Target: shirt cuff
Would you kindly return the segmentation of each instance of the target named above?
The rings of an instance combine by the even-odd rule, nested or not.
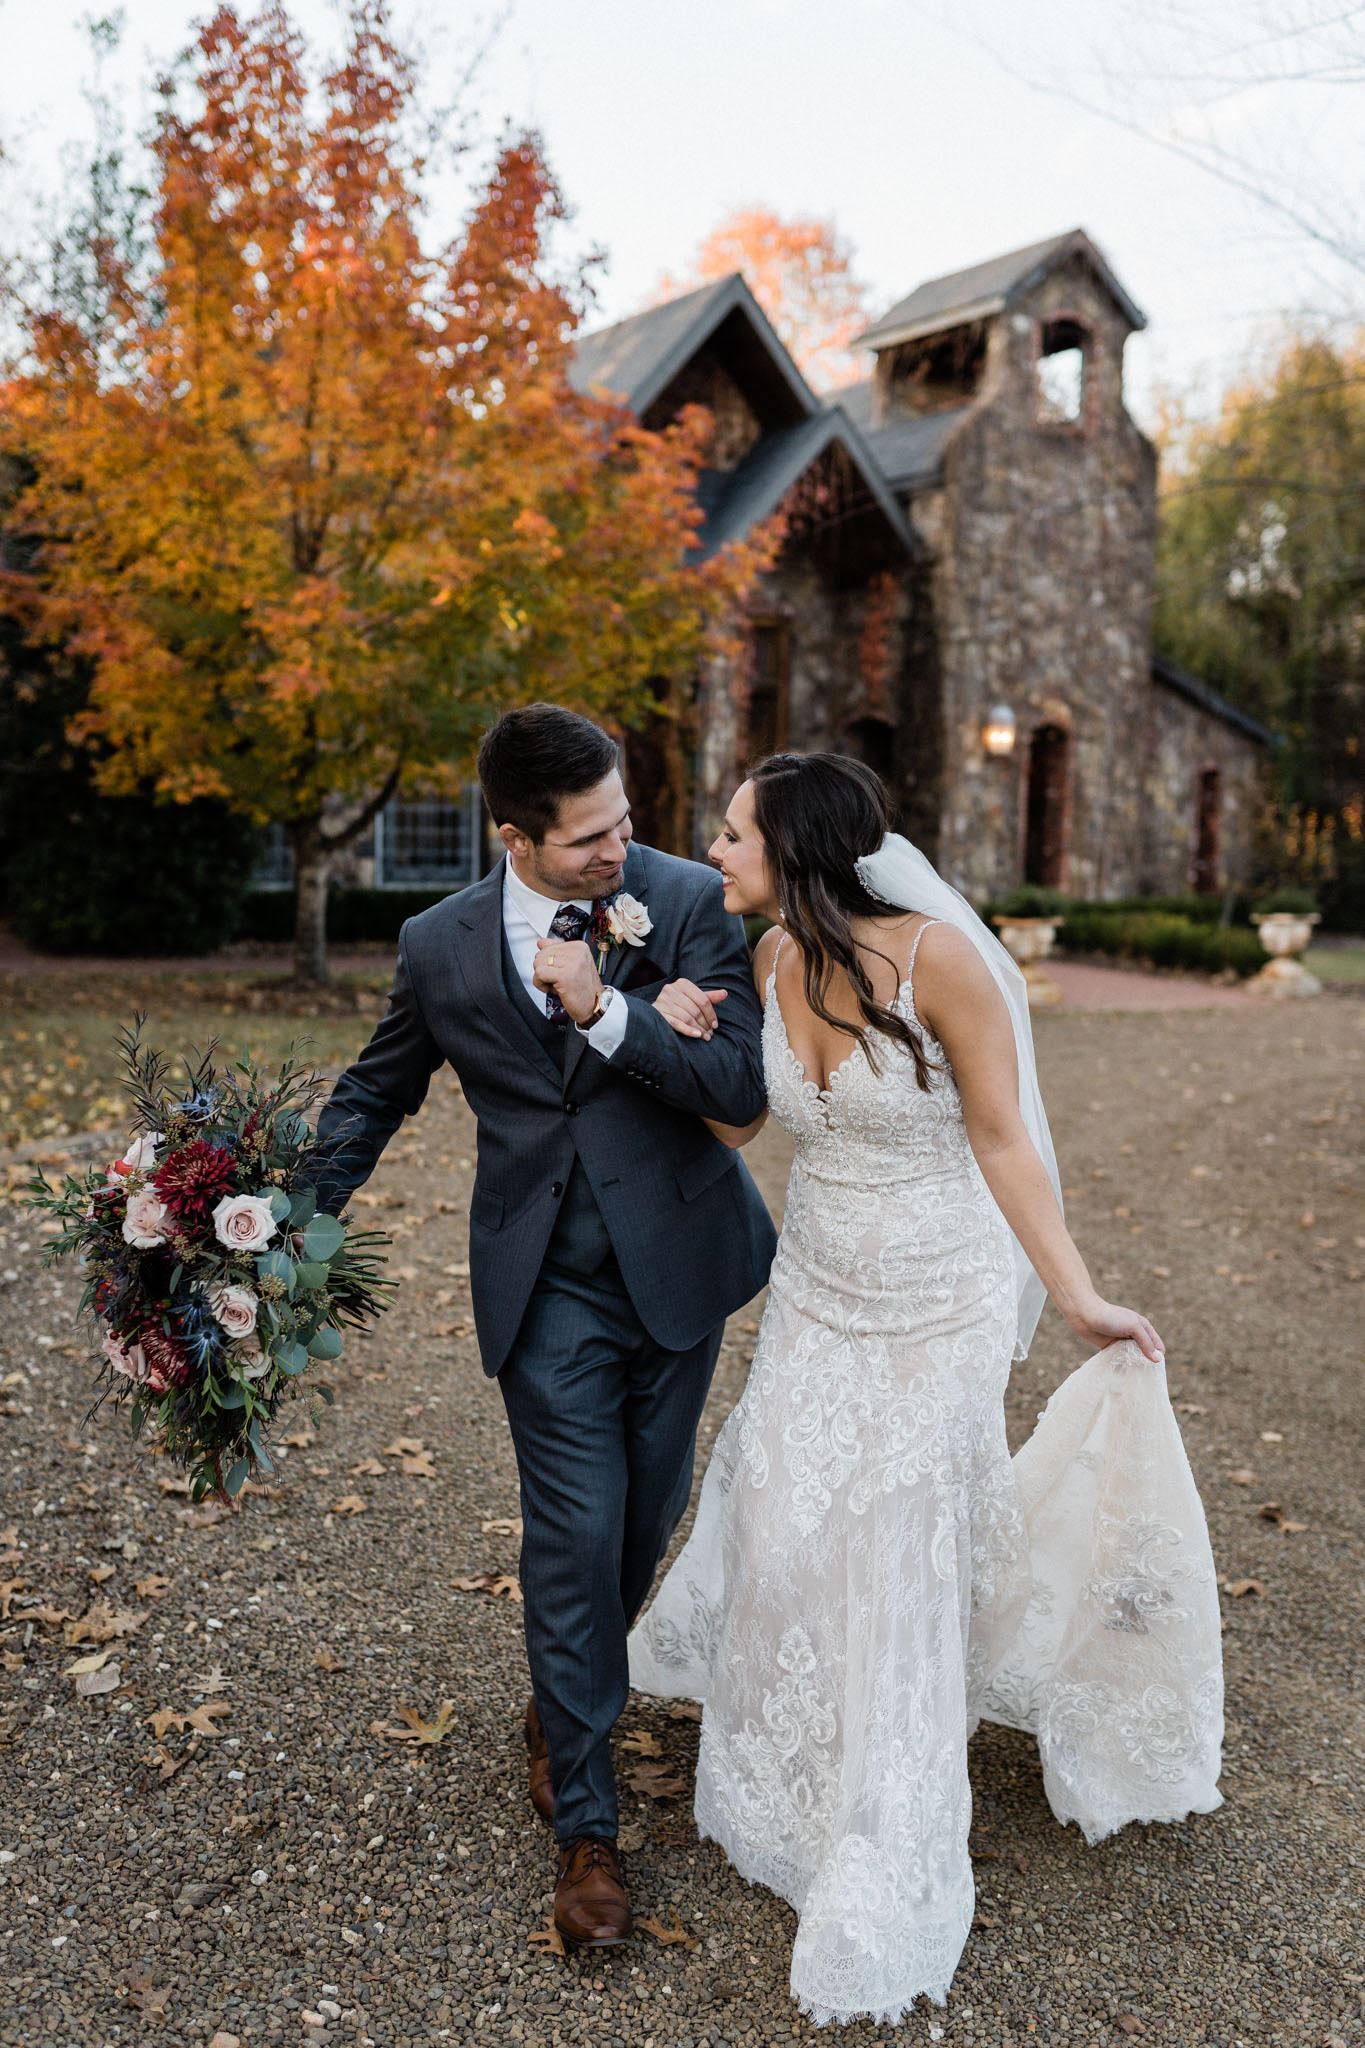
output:
[[[575,1026],[599,1055],[609,1061],[624,1041],[629,1015],[628,1005],[620,992],[616,991],[603,1016],[585,1030],[580,1024]]]

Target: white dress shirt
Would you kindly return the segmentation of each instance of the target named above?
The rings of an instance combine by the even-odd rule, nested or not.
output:
[[[510,854],[506,861],[502,908],[504,927],[514,964],[531,1002],[544,1013],[546,992],[533,983],[538,938],[549,936],[551,923],[562,903],[529,887],[515,872]],[[586,1031],[574,1024],[599,1055],[608,1061],[623,1042],[628,1020],[627,1004],[618,990],[613,996],[604,1015]],[[591,917],[595,904],[591,899],[576,900],[575,906]]]

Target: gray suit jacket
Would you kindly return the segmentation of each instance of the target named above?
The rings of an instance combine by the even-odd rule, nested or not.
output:
[[[335,1215],[371,1173],[389,1136],[423,1102],[433,1070],[449,1061],[477,1120],[478,1160],[470,1213],[470,1267],[474,1315],[485,1371],[494,1376],[507,1359],[536,1279],[574,1161],[581,1162],[637,1313],[651,1338],[666,1350],[688,1349],[764,1286],[777,1240],[766,1208],[739,1155],[705,1130],[702,1117],[744,1125],[764,1107],[760,1016],[742,923],[724,910],[720,879],[712,870],[631,842],[622,887],[647,906],[653,926],[643,949],[619,946],[608,954],[603,979],[622,990],[629,1014],[624,1041],[608,1063],[569,1025],[560,1066],[508,994],[501,969],[504,860],[488,877],[404,921],[387,1010],[359,1058],[342,1074],[317,1121],[319,1207]],[[728,992],[710,1042],[678,1036],[651,1005],[663,983],[681,977]]]

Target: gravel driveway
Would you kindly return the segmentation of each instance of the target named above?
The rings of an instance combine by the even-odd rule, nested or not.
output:
[[[634,1699],[618,1729],[625,1841],[637,1913],[658,1925],[612,1955],[565,1962],[547,1949],[551,1841],[525,1800],[519,1721],[526,1688],[514,1575],[516,1490],[502,1407],[471,1346],[464,1222],[473,1148],[470,1119],[448,1073],[384,1158],[361,1213],[395,1230],[403,1296],[378,1335],[350,1346],[314,1433],[300,1404],[279,1482],[231,1511],[190,1509],[174,1472],[136,1448],[108,1409],[84,1427],[86,1377],[70,1331],[76,1276],[38,1268],[27,1214],[2,1209],[0,1364],[0,2040],[9,2048],[295,2043],[525,2042],[533,2048],[735,2048],[814,2036],[787,1998],[791,1912],[695,1840],[689,1808],[696,1722]],[[1038,1020],[1039,1053],[1074,1230],[1101,1288],[1148,1311],[1167,1341],[1170,1379],[1224,1580],[1228,1729],[1223,1810],[1180,1827],[1130,1828],[1095,1850],[1050,1817],[1031,1740],[986,1726],[972,1744],[979,1919],[945,2010],[925,2008],[893,2034],[867,2024],[824,2034],[849,2043],[944,2041],[960,2048],[1153,2040],[1175,2047],[1324,2048],[1361,2039],[1361,1714],[1360,1383],[1365,1224],[1359,1181],[1365,1006],[1332,995],[1290,1010],[1243,1007],[1170,1014],[1053,1014]],[[1080,1349],[1050,1311],[1009,1395],[1014,1444]],[[756,1313],[733,1318],[704,1427],[702,1458],[742,1384]],[[788,1163],[780,1134],[766,1133],[751,1157],[775,1209]],[[114,1689],[81,1697],[67,1666],[103,1648]]]

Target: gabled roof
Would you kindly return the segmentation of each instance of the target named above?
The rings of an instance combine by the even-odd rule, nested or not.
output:
[[[1220,718],[1260,744],[1274,746],[1282,745],[1282,737],[1224,698],[1209,685],[1161,654],[1154,652],[1151,665],[1152,678],[1182,696],[1202,710]]]
[[[939,481],[943,455],[955,429],[975,408],[975,402],[923,415],[894,414],[878,427],[872,424],[874,385],[871,381],[839,390],[840,403],[859,429],[882,474],[894,488],[915,490]]]
[[[920,553],[922,547],[889,488],[862,434],[839,406],[832,406],[804,421],[765,437],[731,473],[711,479],[714,495],[697,546],[702,560],[747,532],[775,511],[793,485],[831,445],[844,448],[875,509],[909,556]]]
[[[606,390],[622,395],[638,417],[645,411],[730,315],[737,313],[753,331],[753,336],[801,416],[818,411],[818,402],[739,272],[579,339],[569,377],[578,391]]]
[[[1075,256],[1084,257],[1132,327],[1137,330],[1146,326],[1145,316],[1127,294],[1098,248],[1080,228],[923,283],[855,339],[854,345],[880,349],[1000,313],[1040,282],[1047,274]]]

